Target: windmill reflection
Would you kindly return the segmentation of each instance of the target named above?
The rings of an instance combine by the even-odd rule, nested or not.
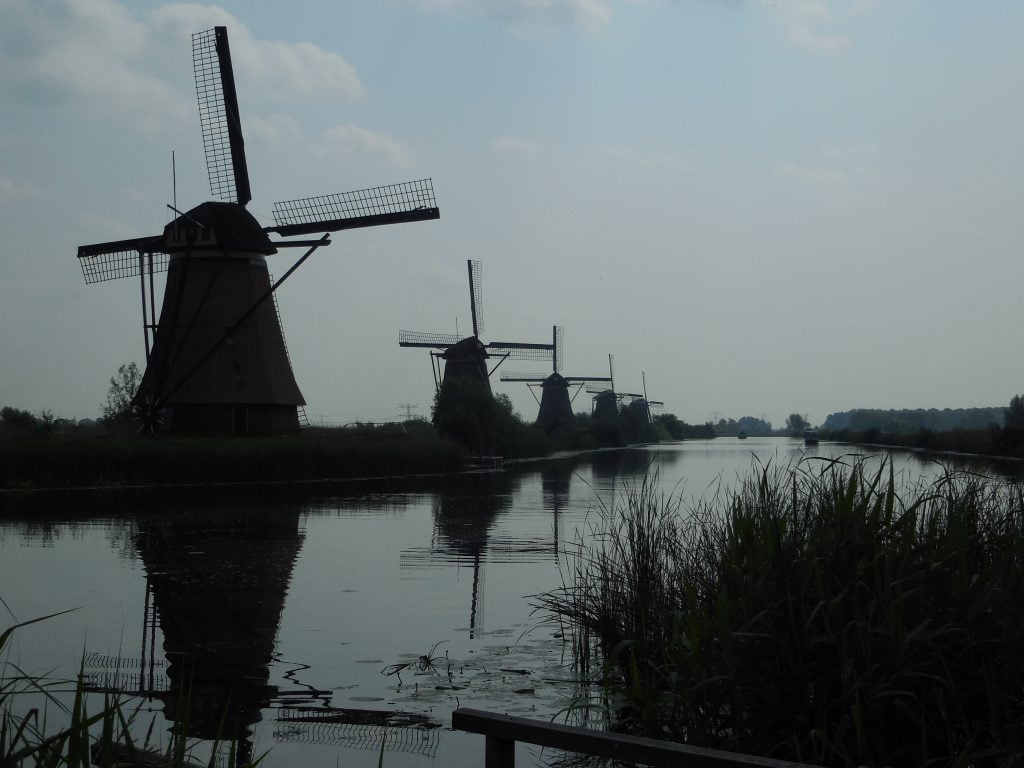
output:
[[[286,664],[275,654],[275,644],[296,559],[304,544],[298,505],[276,505],[263,511],[253,505],[238,505],[243,511],[203,508],[187,513],[154,513],[139,522],[132,542],[147,575],[141,649],[137,657],[86,655],[87,691],[127,694],[161,702],[164,718],[175,725],[174,732],[193,740],[220,743],[217,765],[223,765],[233,743],[236,766],[252,761],[254,731],[266,710],[274,713],[273,739],[430,754],[437,748],[436,724],[426,717],[397,711],[344,709],[332,706],[332,692],[301,681],[309,666],[300,663]],[[277,674],[278,684],[271,681],[272,668]]]
[[[545,464],[541,471],[541,484],[543,496],[543,508],[552,512],[552,551],[556,558],[559,554],[560,542],[560,512],[569,505],[571,483],[575,470],[575,463],[571,461],[558,461]]]
[[[434,528],[429,546],[405,549],[401,554],[401,566],[404,570],[441,565],[467,566],[473,571],[468,614],[469,637],[474,640],[485,632],[485,578],[487,562],[519,562],[544,559],[549,560],[557,556],[558,537],[557,511],[567,503],[570,472],[566,475],[560,470],[546,469],[550,490],[544,492],[544,508],[556,511],[554,532],[542,531],[522,530],[522,518],[509,515],[504,523],[500,523],[515,507],[530,502],[519,497],[523,476],[505,472],[471,473],[448,479],[436,494],[433,504]],[[539,500],[532,501],[535,508]]]
[[[234,743],[237,765],[251,761],[253,727],[262,719],[261,711],[286,694],[290,702],[329,701],[330,694],[306,685],[285,693],[270,683],[270,665],[275,661],[274,645],[294,564],[303,542],[297,509],[278,508],[264,513],[251,509],[241,512],[212,510],[141,520],[134,545],[147,573],[141,654],[137,660],[91,656],[86,659],[92,690],[122,692],[162,701],[164,716],[189,738]],[[163,635],[162,649],[156,649],[157,628]]]

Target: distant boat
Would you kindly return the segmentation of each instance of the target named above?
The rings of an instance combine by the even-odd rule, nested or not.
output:
[[[817,430],[809,429],[804,431],[804,439],[805,445],[817,445],[819,442],[819,436]]]
[[[740,431],[737,435],[738,440],[739,439],[747,439],[748,435],[745,431]]]

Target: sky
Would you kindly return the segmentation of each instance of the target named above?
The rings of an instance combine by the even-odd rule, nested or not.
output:
[[[191,60],[191,33],[228,26],[253,198],[247,209],[269,225],[274,202],[431,177],[441,220],[337,233],[277,291],[296,377],[314,422],[386,421],[406,412],[428,416],[434,387],[427,352],[397,346],[398,329],[453,333],[471,327],[465,260],[481,260],[487,340],[547,342],[554,324],[565,327],[565,375],[604,376],[613,353],[617,389],[647,392],[685,421],[758,415],[780,426],[793,411],[819,424],[831,412],[860,408],[949,408],[1002,405],[1024,390],[1024,320],[1019,312],[1024,273],[1024,45],[1024,4],[1016,0],[386,0],[187,3],[103,0],[0,0],[0,404],[74,419],[96,417],[118,365],[145,359],[138,282],[129,279],[85,286],[75,254],[77,245],[158,233],[171,216],[167,203],[186,209],[209,199]],[[537,406],[525,385],[503,383],[491,380],[530,419]],[[271,273],[283,275],[299,253],[288,249],[271,257]],[[590,410],[584,393],[575,409]]]

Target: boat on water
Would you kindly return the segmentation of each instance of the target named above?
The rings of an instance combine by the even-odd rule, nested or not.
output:
[[[804,441],[805,445],[817,445],[819,442],[819,436],[817,430],[809,429],[804,431]]]
[[[748,435],[745,431],[741,431],[737,434],[737,438],[742,440],[743,439],[747,439]]]

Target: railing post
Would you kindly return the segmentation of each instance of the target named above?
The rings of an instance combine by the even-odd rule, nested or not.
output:
[[[509,738],[502,738],[498,736],[487,736],[484,757],[484,768],[515,768],[515,741]]]
[[[514,768],[515,758],[515,741],[495,736],[487,735],[485,743],[485,768]]]

